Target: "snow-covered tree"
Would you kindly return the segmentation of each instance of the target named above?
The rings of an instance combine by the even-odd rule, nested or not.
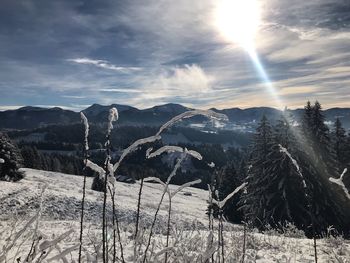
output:
[[[226,165],[214,173],[215,178],[213,178],[216,183],[212,186],[215,186],[215,190],[218,190],[218,196],[219,200],[222,200],[232,192],[239,186],[242,184],[241,178],[239,177],[237,173],[233,162],[231,162]],[[223,209],[223,215],[227,220],[231,222],[240,223],[243,219],[243,215],[242,211],[238,210],[239,194],[238,194],[227,201]],[[209,203],[208,210],[208,214],[213,208],[213,214],[216,218],[218,215],[218,207],[215,205],[211,206]],[[214,191],[213,192],[213,198],[216,198]]]
[[[291,120],[284,115],[283,114],[275,126],[273,144],[270,152],[268,155],[269,165],[267,169],[267,173],[269,178],[268,197],[266,204],[266,211],[264,220],[261,220],[271,225],[277,227],[283,226],[287,222],[291,222],[301,228],[304,228],[310,224],[310,216],[307,207],[307,202],[305,190],[303,186],[304,180],[301,179],[299,173],[300,172],[291,159],[281,151],[281,146],[282,146],[297,159],[300,155],[300,150],[297,144],[296,138],[292,129]]]
[[[268,157],[271,152],[273,144],[273,137],[272,128],[269,122],[265,116],[263,116],[256,131],[254,138],[253,146],[251,154],[251,159],[249,160],[248,171],[246,181],[248,182],[247,193],[243,195],[240,201],[240,204],[247,219],[255,225],[262,227],[266,225],[265,218],[266,218],[267,204],[269,197],[270,177],[269,179],[268,169],[271,163]]]
[[[22,158],[19,150],[15,144],[11,142],[10,138],[5,134],[4,133],[0,133],[0,180],[11,181],[17,181],[23,178],[23,173],[18,170],[21,166]]]
[[[332,133],[332,144],[335,155],[336,160],[340,167],[340,171],[347,167],[350,161],[347,159],[346,152],[346,142],[347,144],[346,132],[342,125],[342,124],[338,117],[334,123],[334,127]]]
[[[332,145],[330,132],[325,122],[325,117],[320,103],[316,101],[314,105],[310,107],[310,102],[306,105],[302,121],[302,135],[298,139],[298,146],[302,151],[299,157],[301,169],[307,181],[311,200],[312,198],[312,207],[316,226],[319,231],[325,230],[330,224],[339,229],[349,229],[348,222],[350,218],[350,207],[342,195],[334,186],[329,183],[329,177],[338,177],[339,171]]]

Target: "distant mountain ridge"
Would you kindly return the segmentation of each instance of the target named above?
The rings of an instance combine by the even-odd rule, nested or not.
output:
[[[126,105],[114,104],[106,106],[107,105],[94,104],[83,110],[90,122],[97,123],[102,123],[107,121],[109,109],[116,106],[120,114],[119,125],[144,125],[157,126],[162,124],[171,118],[186,111],[191,109],[179,104],[168,103],[170,104],[159,105],[145,109],[138,109],[134,107]],[[0,111],[0,129],[31,129],[54,124],[70,124],[80,122],[80,113],[69,110],[65,110],[58,107],[50,108],[46,108],[27,106],[14,110]],[[276,121],[281,115],[281,111],[277,109],[268,107],[253,107],[248,109],[232,108],[219,110],[214,108],[211,110],[228,115],[230,125],[250,125],[254,126],[261,118],[264,114],[272,122]],[[350,129],[350,108],[331,108],[324,111],[326,119],[329,123],[334,122],[338,116],[346,129]],[[297,120],[302,116],[303,109],[296,109],[294,110],[288,110]],[[204,121],[204,118],[196,118],[192,121],[199,122]]]

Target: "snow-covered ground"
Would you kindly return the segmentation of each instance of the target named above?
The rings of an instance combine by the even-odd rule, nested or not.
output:
[[[22,263],[29,252],[33,242],[29,232],[33,233],[37,223],[38,235],[44,240],[53,240],[63,233],[71,229],[74,231],[51,250],[51,254],[45,259],[49,262],[73,262],[77,255],[77,247],[79,239],[79,226],[83,177],[29,169],[24,169],[26,177],[18,183],[0,182],[0,262],[15,262],[20,256]],[[205,253],[209,234],[207,230],[208,220],[206,214],[208,191],[192,188],[186,188],[174,197],[172,201],[172,236],[170,244],[174,250],[181,251],[180,255],[175,259],[170,258],[169,262],[201,262],[196,255]],[[254,231],[248,230],[245,262],[313,262],[314,255],[313,242],[290,230],[284,235],[272,233],[259,234]],[[133,242],[131,238],[134,229],[136,210],[139,188],[139,183],[129,184],[118,182],[116,200],[119,219],[121,223],[122,239],[126,256],[126,261],[131,261],[133,252]],[[87,189],[85,209],[84,243],[89,254],[94,256],[95,246],[100,238],[103,194]],[[349,242],[340,238],[328,238],[319,241],[317,247],[319,262],[350,262],[350,246]],[[145,231],[145,240],[162,192],[161,184],[145,183],[141,203],[141,232]],[[243,232],[241,226],[225,224],[225,246],[226,262],[237,262],[241,256],[243,244]],[[153,251],[160,251],[164,246],[168,201],[166,196],[155,228],[156,241],[153,245]],[[7,258],[1,258],[2,254],[9,246],[23,227],[39,210],[41,200],[42,206],[40,218],[28,227],[13,245],[7,254]],[[72,247],[76,249],[61,259],[53,257],[65,249]],[[39,193],[45,184],[46,188],[41,199]],[[90,188],[93,179],[87,178],[87,187]],[[111,206],[109,201],[108,215],[111,216]],[[171,190],[178,187],[171,185]]]

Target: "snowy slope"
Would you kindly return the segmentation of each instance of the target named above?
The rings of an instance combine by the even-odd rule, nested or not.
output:
[[[47,183],[47,187],[44,194],[44,203],[43,218],[46,220],[78,220],[80,217],[80,212],[82,193],[83,177],[51,172],[28,169],[24,169],[26,176],[24,179],[16,183],[0,182],[0,200],[2,204],[0,210],[0,219],[5,220],[12,217],[15,211],[20,215],[27,215],[35,212],[39,205],[40,188]],[[205,213],[206,207],[206,201],[208,194],[206,191],[194,188],[186,188],[175,197],[172,204],[172,208],[175,214],[181,215],[182,221],[184,221],[196,219],[203,223],[207,221]],[[130,184],[117,182],[117,196],[116,200],[121,218],[128,221],[133,220],[133,216],[136,210],[137,201],[140,183]],[[92,178],[87,178],[87,184],[86,211],[86,220],[95,222],[100,220],[101,216],[103,197],[102,193],[90,190],[92,182]],[[162,194],[162,188],[160,184],[145,183],[141,203],[144,216],[152,216],[155,208]],[[167,211],[167,206],[166,204],[161,207],[160,215],[164,215]],[[170,185],[170,189],[175,189],[177,186]],[[190,192],[191,196],[183,194]]]
[[[18,183],[0,182],[0,257],[2,247],[10,242],[6,238],[11,235],[11,231],[17,232],[37,211],[40,205],[40,192],[43,185],[47,185],[43,198],[43,206],[42,215],[38,228],[44,239],[52,239],[72,228],[75,232],[64,240],[60,245],[62,249],[77,246],[78,242],[81,199],[81,192],[83,177],[29,169],[24,169],[27,177]],[[172,243],[181,249],[184,254],[205,249],[208,234],[207,227],[207,217],[205,213],[207,205],[206,200],[208,195],[206,191],[194,188],[187,188],[174,197],[172,205],[173,209],[172,223],[177,226],[173,231]],[[284,236],[273,232],[262,234],[249,230],[247,238],[246,262],[313,262],[313,251],[312,240],[300,237],[296,238],[299,234],[289,230]],[[132,185],[118,182],[116,199],[118,212],[122,227],[122,237],[127,257],[131,255],[133,243],[130,238],[133,230],[139,185],[138,183]],[[102,203],[102,194],[88,189],[86,199],[86,220],[84,242],[92,252],[92,246],[100,235]],[[349,242],[339,238],[330,238],[318,241],[319,262],[349,262],[350,257],[349,253],[350,247]],[[145,183],[142,198],[142,205],[141,222],[142,228],[148,229],[161,195],[161,188],[160,184]],[[226,254],[227,262],[234,262],[239,259],[243,244],[243,232],[241,226],[225,224]],[[164,233],[168,204],[167,197],[161,208],[159,220],[157,224],[156,231],[158,245],[155,249],[164,247]],[[20,251],[29,251],[32,241],[26,240],[24,235],[21,239],[22,244],[17,242],[15,248],[10,251],[7,262],[16,262],[14,258],[24,254],[17,251],[17,245]],[[68,262],[72,262],[76,255],[76,250],[67,256]],[[92,179],[88,177],[87,186],[91,187]],[[175,262],[187,262],[184,258]],[[48,262],[63,262],[53,259]],[[171,186],[172,190],[178,186]],[[54,250],[52,256],[56,255]]]

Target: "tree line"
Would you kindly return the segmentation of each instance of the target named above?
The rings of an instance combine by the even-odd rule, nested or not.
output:
[[[256,130],[252,144],[247,152],[246,157],[241,161],[240,166],[229,164],[214,174],[213,183],[223,198],[243,182],[249,182],[246,191],[234,199],[225,207],[224,214],[228,220],[239,222],[244,221],[261,230],[271,226],[281,230],[289,221],[310,234],[324,234],[331,225],[342,234],[349,234],[350,225],[350,200],[346,199],[340,188],[329,181],[330,176],[338,179],[343,169],[350,166],[350,135],[346,133],[338,117],[331,129],[325,124],[325,119],[320,102],[316,101],[313,105],[308,101],[304,109],[301,123],[297,126],[294,120],[285,112],[276,124],[272,125],[266,117],[262,118]],[[350,176],[345,176],[345,185],[349,189],[349,180]]]

